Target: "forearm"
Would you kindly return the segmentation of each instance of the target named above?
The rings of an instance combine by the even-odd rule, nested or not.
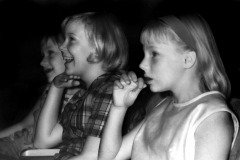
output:
[[[122,141],[122,126],[125,114],[126,114],[127,108],[123,107],[118,107],[112,106],[111,108],[107,122],[105,126],[101,142],[101,144],[99,152],[98,160],[111,160],[115,158],[117,154],[121,147]]]
[[[18,131],[19,131],[30,126],[33,126],[34,124],[34,118],[33,114],[35,110],[39,108],[40,102],[40,100],[38,100],[31,111],[30,112],[23,120],[15,124],[4,129],[0,131],[0,138],[6,137],[11,135]]]
[[[97,160],[99,147],[100,142],[100,138],[98,137],[88,136],[88,137],[84,145],[82,152],[77,156],[75,156],[69,159],[70,160]]]
[[[20,130],[24,127],[20,126],[22,125],[18,123],[19,124],[16,124],[5,129],[1,131],[0,132],[0,138],[6,137],[11,135],[15,133],[15,132]]]
[[[60,107],[63,90],[64,89],[56,88],[53,84],[50,89],[47,97],[41,112],[38,120],[36,132],[35,134],[34,145],[39,148],[45,148],[52,147],[52,144],[55,143],[57,138],[60,137],[59,133],[56,132],[57,126],[59,109]]]

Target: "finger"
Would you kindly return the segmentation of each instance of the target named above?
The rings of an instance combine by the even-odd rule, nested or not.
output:
[[[128,74],[128,76],[130,79],[131,80],[134,82],[137,82],[138,78],[137,80],[137,75],[132,71],[131,70]]]
[[[140,92],[144,87],[142,86],[144,86],[141,82],[139,83],[138,84],[134,89],[133,92],[136,92],[134,93],[138,95]]]
[[[72,86],[76,86],[80,85],[80,82],[75,80],[72,81]]]
[[[73,75],[74,78],[79,79],[80,77],[80,75]]]
[[[144,82],[143,78],[138,78],[138,85],[137,83],[138,87],[138,88],[142,89],[146,87],[147,86]]]
[[[73,79],[74,77],[74,75],[67,75],[68,79]]]
[[[80,79],[82,78],[78,75],[75,75],[75,79]]]
[[[125,88],[124,87],[120,81],[118,80],[117,79],[114,83],[114,87],[116,87],[121,89]]]
[[[60,77],[59,81],[62,82],[67,82],[68,80],[68,78],[62,77]]]
[[[79,80],[80,78],[80,76],[78,75],[71,75],[71,78],[74,79]]]
[[[126,82],[126,84],[130,84],[131,83],[130,79],[127,74],[123,73],[125,74],[122,74],[120,81],[123,82],[124,85]]]
[[[63,76],[67,81],[70,80],[79,80],[80,78],[80,76],[76,75],[63,75]]]

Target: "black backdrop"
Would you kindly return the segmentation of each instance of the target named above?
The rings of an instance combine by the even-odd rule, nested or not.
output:
[[[5,127],[19,120],[26,115],[33,105],[38,97],[41,86],[46,83],[44,74],[39,64],[41,59],[39,46],[42,35],[48,31],[59,26],[64,17],[70,15],[88,11],[104,11],[114,13],[124,25],[130,48],[130,52],[129,69],[133,70],[140,74],[141,72],[138,66],[143,56],[142,49],[139,40],[139,34],[144,24],[151,18],[174,12],[185,12],[189,10],[195,11],[201,14],[209,23],[215,37],[222,57],[228,74],[232,83],[232,96],[239,96],[240,88],[238,83],[240,78],[239,68],[240,68],[239,58],[240,34],[240,1],[232,0],[225,0],[221,1],[217,0],[64,0],[0,0],[0,51],[1,55],[0,68],[0,129]]]

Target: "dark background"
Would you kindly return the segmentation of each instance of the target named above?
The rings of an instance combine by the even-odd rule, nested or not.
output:
[[[193,11],[200,13],[208,22],[211,27],[228,74],[232,84],[232,97],[239,97],[240,64],[239,60],[240,34],[240,1],[234,0],[138,0],[0,0],[0,51],[1,55],[0,68],[0,129],[8,126],[20,120],[29,112],[39,95],[41,88],[46,82],[44,74],[39,64],[41,60],[40,49],[40,41],[42,36],[50,30],[59,27],[64,17],[75,14],[87,11],[102,11],[114,13],[124,25],[130,48],[130,52],[129,69],[133,70],[140,74],[142,73],[138,67],[143,57],[143,53],[139,40],[140,31],[146,22],[155,17],[171,13]]]

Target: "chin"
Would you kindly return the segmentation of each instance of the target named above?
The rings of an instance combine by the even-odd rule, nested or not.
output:
[[[49,78],[47,79],[48,83],[51,83],[53,80],[53,78]]]
[[[158,88],[155,86],[155,87],[152,85],[150,85],[150,90],[153,92],[161,92],[162,90]]]
[[[66,68],[65,73],[68,75],[72,74],[71,70],[67,69]]]
[[[48,74],[47,76],[47,80],[49,83],[52,82],[52,80],[56,77],[51,74]]]
[[[154,88],[151,84],[149,87],[152,92],[157,92],[156,89],[157,88]]]

